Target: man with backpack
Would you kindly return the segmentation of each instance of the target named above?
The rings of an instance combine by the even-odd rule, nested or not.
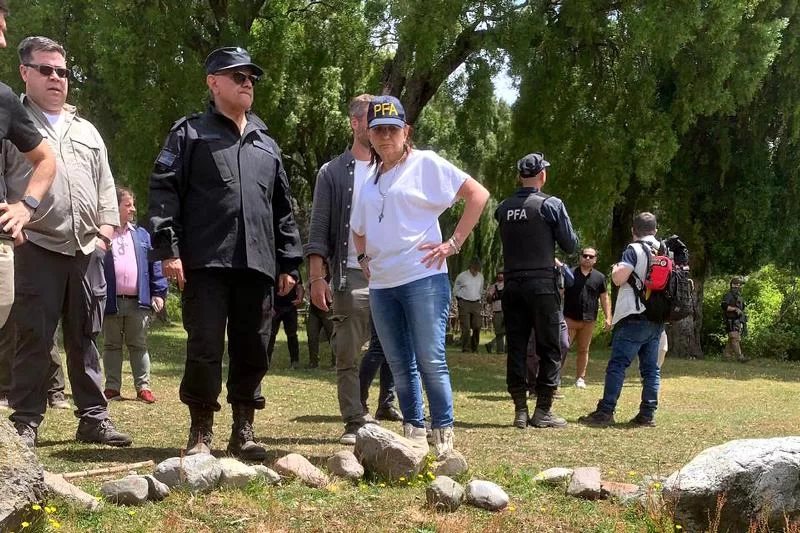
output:
[[[745,305],[741,295],[742,278],[736,276],[730,282],[730,289],[724,296],[721,302],[721,305],[724,316],[728,339],[723,355],[726,359],[736,356],[738,362],[746,362],[747,360],[742,353],[740,344],[741,338],[745,332],[747,317],[744,311]]]
[[[632,228],[633,242],[626,247],[619,262],[612,269],[612,282],[619,287],[612,323],[614,328],[611,354],[606,371],[603,398],[598,402],[596,411],[579,418],[579,422],[592,426],[603,427],[614,424],[614,414],[617,402],[622,390],[626,370],[638,353],[643,386],[642,397],[639,412],[629,423],[639,426],[655,426],[654,417],[657,408],[660,382],[660,370],[658,364],[659,341],[664,328],[664,320],[654,321],[645,307],[640,286],[642,280],[649,279],[656,249],[662,244],[655,238],[657,227],[656,217],[652,213],[642,212],[635,217]]]

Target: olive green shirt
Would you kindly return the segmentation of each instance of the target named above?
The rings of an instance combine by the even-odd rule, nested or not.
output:
[[[59,135],[54,129],[41,109],[23,94],[21,99],[32,120],[42,136],[48,140],[57,157],[57,172],[54,182],[25,227],[25,232],[30,242],[54,252],[73,256],[79,251],[87,255],[94,250],[100,225],[107,224],[115,227],[119,225],[119,216],[114,181],[109,165],[106,147],[99,133],[91,123],[77,115],[75,107],[67,104],[63,108],[64,116]],[[33,169],[26,158],[9,141],[3,141],[0,175],[5,174],[8,202],[21,201],[27,187]]]

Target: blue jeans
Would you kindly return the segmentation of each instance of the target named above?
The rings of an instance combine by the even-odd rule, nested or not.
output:
[[[422,392],[420,385],[420,377],[427,393],[431,417],[431,426],[435,428],[452,427],[454,422],[452,391],[445,350],[445,335],[450,305],[450,286],[447,274],[436,274],[431,276],[396,287],[384,289],[370,289],[370,305],[372,316],[388,362],[395,379],[395,387],[404,421],[418,427],[424,427]]]
[[[598,412],[614,413],[618,399],[621,393],[626,370],[638,353],[639,365],[643,386],[639,413],[646,418],[653,418],[657,408],[660,383],[660,370],[658,366],[658,348],[661,334],[664,327],[663,323],[656,323],[641,319],[623,319],[616,327],[613,335],[611,356],[606,371],[603,399],[598,402]]]

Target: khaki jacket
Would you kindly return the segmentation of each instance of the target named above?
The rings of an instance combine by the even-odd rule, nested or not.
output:
[[[23,94],[21,100],[41,135],[48,140],[57,157],[57,171],[55,180],[25,228],[26,235],[31,242],[49,250],[67,255],[75,255],[78,250],[87,255],[94,250],[100,224],[116,226],[120,224],[114,181],[109,165],[106,147],[99,133],[91,123],[77,115],[75,106],[64,104],[65,115],[60,134],[55,131],[41,109]],[[16,202],[23,198],[33,169],[27,159],[9,141],[3,141],[0,175],[5,174],[8,202]]]

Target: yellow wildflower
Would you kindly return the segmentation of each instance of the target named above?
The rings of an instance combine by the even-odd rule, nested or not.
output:
[[[30,523],[26,521],[23,521],[21,525],[22,528],[26,528],[30,526]]]
[[[380,483],[379,486],[381,488],[385,488],[386,486],[386,484],[384,483]]]
[[[508,511],[513,512],[516,510],[515,506],[511,505],[507,507]]]
[[[33,506],[32,504],[32,509],[37,511],[41,510],[41,506],[38,504],[34,504]]]
[[[401,476],[399,479],[400,483],[401,482],[407,481],[406,480],[405,476]]]
[[[59,529],[61,528],[61,524],[58,521],[54,519],[50,519],[50,526],[55,529]]]
[[[55,512],[56,510],[56,508],[52,506],[46,506],[44,509],[44,510],[47,514],[51,514]],[[99,500],[99,497],[98,498]]]
[[[136,513],[136,511],[135,510],[132,510],[128,511],[128,513],[130,516],[134,516]]]

